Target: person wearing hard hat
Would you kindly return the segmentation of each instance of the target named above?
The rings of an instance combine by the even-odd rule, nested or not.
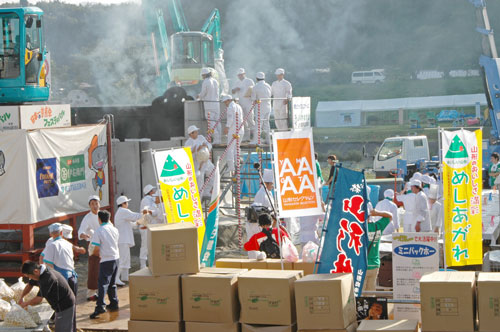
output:
[[[252,90],[255,84],[253,80],[247,77],[246,78],[246,73],[244,68],[239,68],[237,74],[238,79],[235,84],[232,90],[232,93],[234,97],[239,99],[239,103],[243,111],[243,117],[247,119],[245,122],[245,137],[242,139],[245,141],[250,141],[250,136],[254,131],[255,123],[254,116],[255,112],[252,108],[252,102],[251,98]],[[246,115],[250,112],[252,113],[248,116]]]
[[[271,88],[272,88],[273,104],[274,115],[276,126],[278,130],[284,130],[288,129],[288,104],[292,97],[292,87],[290,82],[284,79],[285,72],[283,68],[278,68],[275,73],[277,80],[273,82]]]
[[[204,105],[205,116],[208,122],[208,126],[209,130],[213,130],[212,139],[213,144],[221,144],[220,122],[218,121],[220,116],[219,89],[219,85],[217,81],[212,76],[211,70],[208,68],[202,68],[201,73],[203,79],[201,91],[198,97],[201,101],[204,101],[203,105]]]
[[[98,195],[93,195],[88,197],[88,202],[90,210],[83,218],[78,231],[78,239],[88,241],[88,265],[87,288],[87,301],[96,301],[97,299],[98,280],[99,264],[99,256],[92,256],[93,250],[93,246],[90,242],[90,240],[95,231],[99,228],[98,214],[100,207],[100,200]]]
[[[227,143],[228,145],[227,149],[226,160],[228,167],[229,172],[235,172],[235,160],[237,152],[236,149],[236,140],[240,140],[239,141],[241,145],[242,138],[244,134],[243,117],[243,113],[242,108],[238,104],[233,101],[232,96],[228,95],[224,95],[222,98],[222,102],[224,103],[227,108],[227,120],[226,124],[225,133],[227,136]]]
[[[204,182],[204,177],[203,173],[201,169],[204,163],[208,161],[213,165],[210,161],[210,153],[212,149],[212,145],[206,139],[203,135],[199,134],[199,129],[196,125],[192,125],[188,127],[187,132],[189,136],[188,140],[186,141],[185,146],[189,146],[191,148],[197,181],[198,186],[200,189]]]
[[[398,213],[398,209],[397,205],[393,202],[394,196],[394,192],[391,188],[384,191],[384,198],[376,204],[375,210],[385,212],[391,213],[392,217],[392,222],[387,225],[383,232],[383,235],[391,234],[395,232],[398,232],[399,226]],[[379,219],[375,220],[376,221]]]
[[[269,120],[271,112],[271,104],[272,90],[270,85],[265,82],[265,74],[262,72],[258,72],[256,75],[256,83],[252,90],[251,97],[252,102],[255,103],[254,114],[256,124],[252,141],[251,140],[250,144],[258,144],[259,129],[261,136],[263,133],[266,138],[268,144],[270,144],[270,129]]]
[[[149,184],[143,188],[143,197],[140,204],[140,210],[143,211],[145,210],[150,211],[153,218],[158,216],[159,212],[156,205],[156,199],[154,196],[156,192],[156,188]],[[140,262],[140,270],[146,267],[148,253],[147,232],[147,228],[146,224],[144,224],[139,226],[140,236],[141,234],[141,239],[140,256],[139,254]]]
[[[118,208],[115,214],[115,226],[119,233],[118,245],[119,251],[119,264],[118,275],[116,278],[116,285],[121,286],[126,285],[123,283],[128,281],[129,270],[131,266],[130,261],[130,248],[135,246],[133,231],[133,228],[137,226],[137,222],[143,215],[149,212],[143,209],[142,213],[135,213],[128,209],[130,199],[125,196],[119,196],[116,201]]]

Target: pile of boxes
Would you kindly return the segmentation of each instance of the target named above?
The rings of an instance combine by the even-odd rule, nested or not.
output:
[[[500,273],[479,273],[477,277],[475,272],[435,272],[423,276],[420,281],[422,332],[474,332],[476,325],[479,332],[500,332]]]

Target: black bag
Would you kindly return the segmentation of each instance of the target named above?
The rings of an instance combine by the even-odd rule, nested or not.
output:
[[[272,236],[272,231],[270,231],[270,229],[263,228],[262,231],[267,237],[267,239],[263,241],[260,245],[260,246],[259,250],[266,253],[267,258],[280,258],[280,249],[278,243],[276,242]]]
[[[264,206],[256,205],[252,205],[250,206],[245,208],[245,215],[249,223],[258,223],[259,217],[260,215],[265,214],[271,214],[271,210],[268,208]]]

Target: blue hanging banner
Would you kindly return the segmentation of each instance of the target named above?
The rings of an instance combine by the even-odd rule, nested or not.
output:
[[[338,167],[337,170],[338,174],[328,220],[322,231],[322,244],[320,258],[317,264],[317,273],[353,273],[355,296],[360,296],[367,268],[367,249],[369,244],[367,224],[366,220],[368,215],[367,208],[367,197],[364,173]]]
[[[200,263],[202,267],[211,267],[214,265],[218,233],[218,229],[220,189],[220,184],[219,167],[218,162],[214,174],[214,180],[210,203],[209,206],[208,215],[205,224],[206,228],[203,241],[202,246],[200,257],[201,262]]]

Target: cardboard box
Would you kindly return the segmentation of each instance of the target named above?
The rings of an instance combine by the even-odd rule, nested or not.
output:
[[[216,260],[215,265],[218,268],[241,268],[242,266],[242,259],[238,258],[221,258]]]
[[[475,315],[475,272],[447,272],[434,272],[423,276],[420,281],[421,314],[422,324],[422,331],[426,332],[430,331],[451,332],[470,332],[474,331]]]
[[[162,322],[144,321],[140,321],[128,320],[128,332],[143,332],[147,331],[152,332],[152,331],[157,332],[183,332],[182,326],[182,322]]]
[[[357,330],[359,332],[378,332],[382,331],[399,332],[418,332],[418,320],[362,320]]]
[[[304,276],[306,276],[314,273],[314,269],[315,263],[311,262],[304,262],[301,260],[297,261],[299,262],[294,262],[293,265],[293,270],[301,270],[304,272]]]
[[[320,330],[310,329],[299,329],[298,332],[356,332],[357,330],[358,325],[357,322],[355,322],[351,324],[351,325],[344,329],[324,329]]]
[[[315,274],[307,276],[295,282],[295,293],[297,317],[297,324],[299,329],[344,329],[356,321],[356,303],[354,294],[353,277],[352,273],[344,274]]]
[[[479,325],[479,332],[492,332],[500,330],[500,273],[488,273],[480,272],[477,281],[477,297]]]
[[[212,323],[190,322],[185,322],[185,332],[239,332],[239,323],[235,322],[231,323]]]
[[[189,273],[198,273],[200,268],[199,263],[198,237],[197,228],[191,223],[173,223],[175,224],[151,225],[148,226],[148,263],[153,275],[169,275]]]
[[[293,325],[296,321],[295,307],[294,286],[295,281],[301,278],[302,273],[299,271],[263,270],[252,270],[240,275],[238,281],[238,290],[241,307],[241,313],[240,322],[248,324],[283,325]]]
[[[242,259],[241,262],[241,268],[244,268],[249,270],[254,269],[267,269],[267,262],[266,260],[248,259]]]
[[[274,270],[281,270],[281,260],[279,259],[267,259],[267,269]],[[291,262],[283,261],[283,264],[284,270],[293,270],[293,263]]]
[[[204,267],[206,268],[201,268],[200,273],[204,273],[221,274],[240,274],[248,271],[248,269],[234,268],[226,268],[208,267]]]
[[[181,302],[180,276],[152,276],[151,272],[147,267],[130,275],[129,291],[130,303],[130,316],[131,320],[168,321],[182,321]]]
[[[195,275],[182,275],[182,281],[183,315],[185,321],[194,322],[221,323],[231,323],[239,320],[239,308],[237,288],[238,274],[223,274],[199,273]]]
[[[240,332],[296,332],[297,330],[296,325],[286,326],[274,326],[258,325],[242,324],[242,331]]]

